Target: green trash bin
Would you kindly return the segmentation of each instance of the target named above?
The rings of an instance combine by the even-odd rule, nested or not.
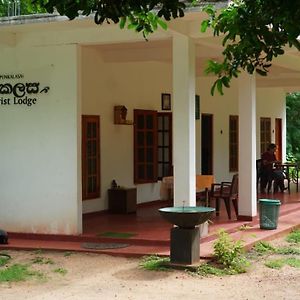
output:
[[[270,199],[261,199],[259,200],[260,210],[260,214],[259,212],[260,218],[260,228],[263,229],[269,229],[267,230],[275,229],[277,228],[279,209],[281,204],[280,200]]]

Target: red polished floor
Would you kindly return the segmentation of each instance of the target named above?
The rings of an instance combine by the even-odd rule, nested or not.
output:
[[[79,236],[45,235],[21,234],[9,233],[9,245],[3,245],[2,248],[25,249],[44,249],[76,251],[85,251],[115,255],[130,256],[138,256],[150,254],[154,254],[169,255],[170,237],[170,233],[171,225],[164,221],[158,212],[158,208],[166,206],[166,203],[158,202],[151,205],[139,206],[136,213],[128,214],[112,214],[105,212],[88,214],[83,216],[83,234]],[[243,239],[245,242],[245,247],[250,247],[256,242],[263,239],[271,239],[292,229],[300,226],[300,194],[293,190],[291,194],[285,193],[258,195],[258,199],[263,198],[277,199],[281,201],[280,212],[278,223],[278,228],[275,230],[263,230],[259,228],[259,221],[257,216],[252,222],[238,221],[236,219],[228,220],[223,203],[221,205],[220,217],[214,217],[209,227],[209,232],[208,236],[201,238],[200,247],[200,253],[203,258],[212,255],[212,245],[217,236],[218,229],[223,228],[229,232],[234,239]],[[82,248],[82,242],[120,242],[128,244],[128,247],[116,249],[96,250],[89,250]],[[100,235],[106,232],[127,233],[131,233],[133,237],[127,238],[105,238]],[[247,225],[247,230],[240,230],[241,225]]]

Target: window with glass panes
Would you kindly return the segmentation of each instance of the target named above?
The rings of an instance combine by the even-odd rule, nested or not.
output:
[[[149,110],[134,110],[134,183],[142,183],[157,182],[157,112]]]
[[[84,115],[82,118],[82,196],[83,200],[88,199],[96,198],[100,196],[100,117],[96,116]]]
[[[158,142],[158,179],[162,179],[163,177],[172,175],[172,113],[157,113],[158,124],[157,128]]]

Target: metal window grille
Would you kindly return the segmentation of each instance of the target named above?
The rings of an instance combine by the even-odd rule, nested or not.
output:
[[[19,0],[15,0],[11,1],[8,1],[7,4],[7,11],[8,17],[15,16],[20,16],[21,12],[21,1]]]

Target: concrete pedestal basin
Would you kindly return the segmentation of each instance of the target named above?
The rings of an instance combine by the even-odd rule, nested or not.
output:
[[[192,228],[209,220],[216,208],[198,206],[196,207],[170,207],[160,208],[159,211],[162,217],[167,221],[172,224],[182,228]]]
[[[216,208],[206,207],[199,207],[170,207],[160,208],[159,211],[162,217],[167,221],[172,224],[178,226],[171,229],[170,240],[170,259],[171,263],[178,264],[186,264],[190,265],[198,262],[200,258],[200,231],[198,225],[204,223],[209,220]]]

